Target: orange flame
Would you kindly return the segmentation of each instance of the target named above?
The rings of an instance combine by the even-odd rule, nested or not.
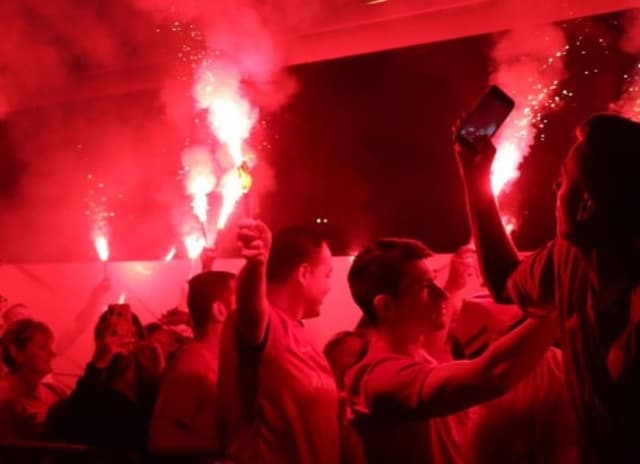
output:
[[[99,258],[103,262],[107,262],[109,258],[109,248],[107,239],[105,235],[99,231],[94,234],[94,246]]]

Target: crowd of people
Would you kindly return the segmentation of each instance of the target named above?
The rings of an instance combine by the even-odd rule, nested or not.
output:
[[[72,392],[62,388],[50,377],[55,337],[49,327],[14,308],[4,311],[0,392],[0,440],[60,441],[109,450],[140,462],[212,462],[284,464],[389,463],[628,463],[640,461],[640,443],[632,423],[640,410],[640,266],[640,217],[635,209],[640,199],[640,124],[612,114],[593,115],[577,129],[577,142],[563,163],[557,186],[557,238],[522,260],[505,232],[490,186],[490,168],[496,151],[489,139],[454,146],[464,184],[475,247],[466,246],[453,255],[445,285],[438,285],[430,262],[433,254],[426,245],[410,238],[381,238],[364,247],[353,260],[347,277],[351,296],[363,315],[357,326],[335,335],[321,351],[306,332],[304,321],[318,316],[331,285],[332,257],[328,242],[314,229],[293,226],[273,234],[264,223],[250,218],[239,223],[237,237],[245,263],[238,275],[206,269],[188,281],[187,312],[171,311],[160,322],[143,326],[129,304],[110,304],[94,325],[94,354]],[[457,329],[465,289],[476,272],[476,252],[482,278],[497,302],[519,306],[523,316],[479,350],[468,350]],[[174,329],[187,324],[190,336]]]

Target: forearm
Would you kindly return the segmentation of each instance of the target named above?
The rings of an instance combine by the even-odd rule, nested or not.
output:
[[[240,333],[249,344],[258,345],[264,340],[268,321],[269,308],[266,291],[266,267],[265,263],[256,261],[248,261],[240,272],[237,282],[237,306],[238,328]]]
[[[503,303],[510,302],[506,289],[508,279],[519,263],[519,258],[515,248],[503,225],[494,196],[492,192],[489,173],[472,175],[465,174],[465,190],[467,201],[468,212],[472,233],[477,251],[480,269],[489,289],[496,300]]]
[[[530,318],[517,328],[495,342],[478,360],[483,364],[483,368],[491,377],[491,383],[500,391],[505,391],[511,388],[526,377],[540,361],[557,337],[558,321],[554,315],[542,318]]]
[[[505,336],[493,345],[480,357],[470,361],[457,361],[440,365],[431,373],[423,385],[419,409],[425,418],[449,415],[498,397],[514,386],[528,374],[540,360],[555,339],[556,327],[555,318],[528,320],[520,328]]]

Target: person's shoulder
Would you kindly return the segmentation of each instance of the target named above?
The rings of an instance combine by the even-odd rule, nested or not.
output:
[[[291,343],[293,339],[300,338],[305,339],[304,330],[304,326],[302,322],[293,318],[283,310],[271,304],[268,318],[267,339],[267,344],[278,346],[284,343]]]
[[[379,352],[373,351],[349,371],[346,377],[347,394],[350,410],[354,415],[367,415],[380,413],[404,416],[415,412],[420,396],[420,392],[428,376],[437,367],[437,362],[425,355],[415,356],[409,356],[386,352]]]
[[[196,373],[211,368],[211,355],[207,352],[207,348],[200,343],[195,341],[190,341],[187,345],[182,348],[177,354],[175,358],[172,362],[171,369],[168,370],[167,375],[173,374]]]
[[[542,255],[549,255],[553,256],[562,255],[579,255],[579,251],[576,246],[561,238],[556,237],[536,249],[532,251],[520,253],[521,258],[525,258],[534,257]]]
[[[374,349],[369,351],[364,358],[351,368],[346,375],[346,382],[352,385],[358,383],[363,384],[371,380],[384,380],[393,381],[397,378],[395,374],[404,372],[416,367],[425,368],[435,368],[438,364],[425,354],[418,357],[413,357]]]

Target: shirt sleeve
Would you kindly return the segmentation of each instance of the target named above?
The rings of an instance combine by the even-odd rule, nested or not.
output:
[[[436,366],[435,364],[399,356],[389,356],[373,363],[362,380],[362,393],[366,406],[372,414],[406,418],[419,417],[423,415],[422,393],[426,380]]]
[[[516,269],[509,279],[508,284],[508,291],[513,301],[517,304],[529,315],[542,315],[553,306],[555,297],[555,261],[559,246],[558,241],[554,240],[536,252],[524,259]]]

